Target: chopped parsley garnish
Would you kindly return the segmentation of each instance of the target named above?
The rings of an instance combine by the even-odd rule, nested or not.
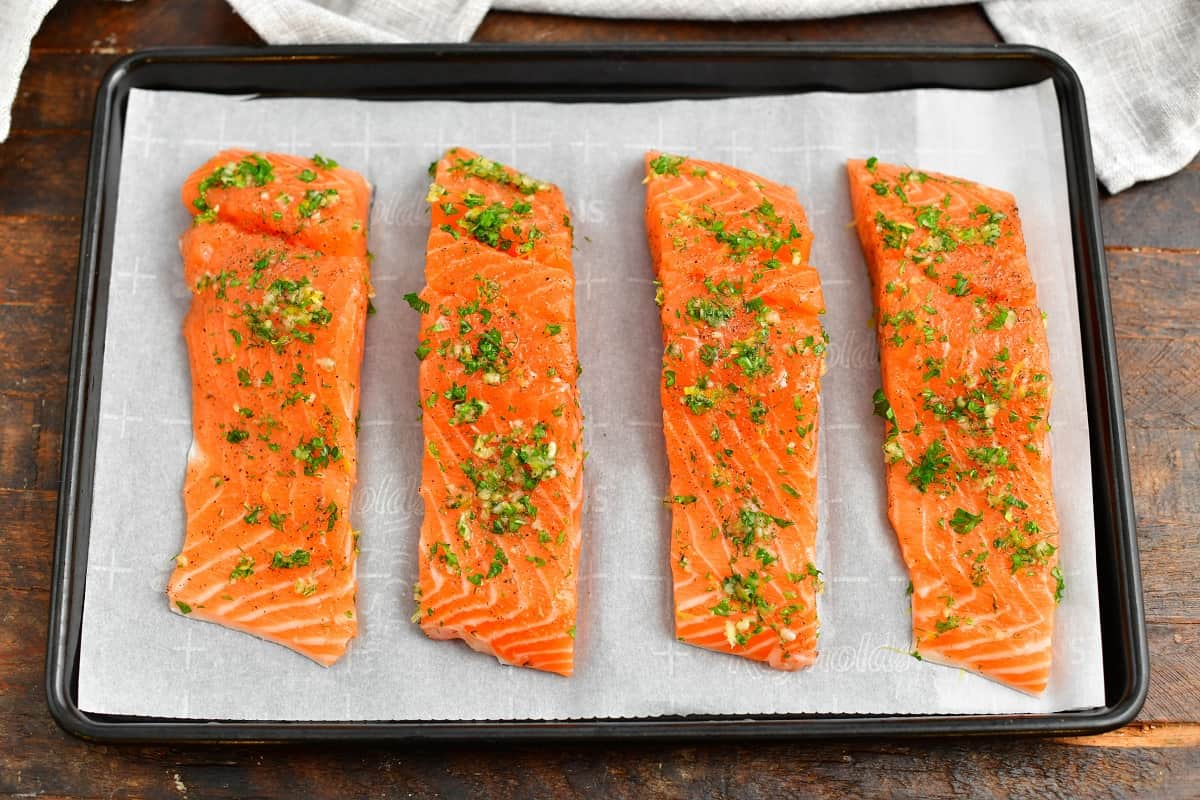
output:
[[[768,360],[766,350],[763,345],[755,343],[737,343],[731,350],[734,364],[739,367],[747,378],[765,375],[772,373],[772,367]]]
[[[1000,503],[1006,508],[1013,507],[1023,510],[1028,509],[1028,503],[1010,494],[1006,494],[1000,499]]]
[[[244,430],[235,428],[227,431],[225,438],[231,443],[239,443],[249,438],[250,434]]]
[[[235,567],[231,572],[229,578],[230,582],[250,577],[254,574],[254,560],[251,556],[242,555],[239,559]]]
[[[319,154],[314,154],[311,159],[317,167],[321,169],[333,169],[339,166],[338,162],[332,159],[325,158]]]
[[[743,575],[737,572],[733,572],[721,582],[721,588],[726,596],[714,609],[712,613],[727,617],[732,604],[739,612],[767,612],[771,610],[771,606],[759,591],[764,581],[761,575],[755,570]],[[724,609],[724,614],[716,609]]]
[[[893,410],[882,388],[876,390],[873,399],[873,413],[889,423],[888,428],[887,438],[891,439],[895,437],[899,434],[899,427]]]
[[[1063,574],[1059,566],[1054,566],[1051,571],[1051,575],[1056,579],[1056,587],[1054,597],[1056,604],[1061,602],[1065,591],[1065,582]]]
[[[768,200],[764,198],[754,212],[766,222],[773,224],[780,224],[783,220],[776,212],[772,203]]]
[[[922,227],[929,230],[937,230],[942,211],[935,207],[931,206],[922,208],[916,215],[916,222]]]
[[[679,167],[686,159],[686,157],[666,154],[661,154],[650,162],[650,167],[655,174],[660,175],[668,175],[679,176]]]
[[[210,205],[207,196],[208,191],[214,187],[223,188],[242,188],[250,185],[261,187],[274,180],[273,165],[265,158],[258,154],[252,154],[237,162],[227,164],[217,168],[207,177],[201,181],[198,187],[198,196],[192,203],[202,213],[196,218],[197,222],[212,222],[216,216],[216,208]]]
[[[297,549],[290,554],[286,555],[279,551],[275,551],[273,555],[271,566],[278,569],[289,569],[306,566],[310,565],[310,553],[302,549]]]
[[[533,521],[539,512],[528,495],[543,481],[553,479],[558,473],[555,465],[557,444],[546,440],[546,426],[539,424],[527,434],[523,427],[515,425],[509,435],[478,434],[471,452],[480,460],[470,459],[461,464],[462,471],[474,486],[476,496],[482,503],[480,519],[496,534],[514,532]]]
[[[508,371],[508,362],[513,352],[504,345],[500,332],[495,329],[488,329],[478,336],[475,349],[464,343],[460,345],[456,357],[468,375],[483,370],[485,383],[500,383]]]
[[[1010,320],[1015,321],[1015,312],[1012,311],[1002,306],[996,306],[993,316],[986,327],[990,330],[998,330],[1002,328],[1011,326]]]
[[[408,305],[417,312],[422,314],[427,313],[430,309],[430,304],[420,298],[418,294],[413,291],[404,295],[403,298]]]
[[[450,425],[467,424],[476,422],[489,408],[488,404],[476,398],[472,398],[453,404],[453,414],[448,421]]]
[[[1001,233],[1000,222],[1005,219],[1006,215],[1000,212],[995,212],[986,205],[980,203],[971,214],[971,218],[982,217],[986,219],[978,229],[972,228],[962,229],[961,234],[963,241],[970,242],[981,239],[985,245],[994,246]]]
[[[494,552],[492,561],[489,567],[486,577],[490,579],[499,576],[503,570],[504,566],[509,565],[509,560],[503,550],[497,547]]]
[[[949,470],[951,462],[951,457],[945,450],[940,440],[935,440],[928,447],[919,462],[915,463],[907,474],[907,481],[923,493],[926,492],[931,483],[940,482],[940,476]]]
[[[450,167],[450,171],[460,171],[466,174],[504,185],[512,185],[524,194],[529,195],[539,190],[549,188],[547,184],[524,174],[509,174],[504,165],[481,156],[471,159],[456,158],[454,164]]]
[[[535,246],[535,242],[540,239],[544,238],[544,235],[540,229],[534,225],[530,225],[525,233],[526,241],[517,247],[517,253],[526,254],[532,252]],[[520,231],[514,226],[514,233],[520,233]]]
[[[311,182],[317,179],[317,174],[309,169],[306,168],[300,172],[298,176],[299,180],[306,182]]]
[[[702,377],[696,385],[684,387],[684,395],[682,399],[684,403],[694,414],[699,415],[714,407],[717,401],[719,390],[710,387],[708,379]]]
[[[717,242],[728,246],[732,260],[740,261],[757,250],[766,250],[773,254],[782,247],[801,237],[801,233],[794,222],[790,223],[788,233],[782,234],[775,232],[763,234],[744,226],[735,232],[726,229],[726,223],[714,216],[706,219],[696,219],[689,216],[685,218],[693,221],[701,228],[713,234]]]
[[[314,476],[321,470],[327,467],[331,461],[339,461],[342,457],[342,451],[335,445],[331,447],[322,436],[313,436],[307,442],[302,439],[297,447],[293,449],[292,455],[304,464],[304,474],[308,476]]]
[[[734,314],[734,309],[718,301],[702,297],[695,297],[688,300],[686,306],[687,313],[692,319],[704,322],[711,327],[719,327],[732,318]]]
[[[958,533],[963,534],[967,533],[974,529],[983,519],[982,514],[973,514],[961,508],[957,508],[950,520],[950,525],[952,529]]]
[[[1057,550],[1055,546],[1044,540],[1037,541],[1032,543],[1014,526],[1005,537],[998,538],[993,541],[993,547],[998,550],[1008,550],[1010,553],[1012,573],[1016,573],[1019,569],[1036,564],[1044,565]],[[1036,522],[1031,530],[1027,524],[1027,529],[1031,533],[1037,533]]]
[[[252,336],[259,342],[268,344],[281,354],[285,345],[294,339],[312,344],[313,334],[303,329],[311,325],[327,326],[333,315],[324,306],[324,293],[312,286],[307,275],[296,281],[278,278],[272,282],[262,296],[260,305],[242,304],[242,315]]]
[[[1050,557],[1054,554],[1057,548],[1046,541],[1039,541],[1030,546],[1019,546],[1012,549],[1011,560],[1012,571],[1015,572],[1021,568],[1035,563],[1044,565]]]
[[[759,547],[755,552],[755,557],[761,565],[765,567],[770,565],[778,560],[770,551],[765,548]]]
[[[466,231],[478,241],[501,250],[508,250],[512,245],[512,240],[502,236],[501,231],[506,226],[512,227],[514,218],[528,216],[532,210],[529,203],[517,201],[510,207],[500,202],[494,202],[489,205],[471,208],[459,218],[457,225]]]
[[[1003,447],[997,446],[986,446],[977,448],[968,448],[967,453],[968,457],[979,463],[992,466],[1006,466],[1009,462],[1007,450]]]
[[[311,189],[306,191],[303,199],[299,204],[297,209],[298,213],[301,217],[307,218],[311,217],[330,203],[331,198],[336,197],[338,193],[337,189],[330,188],[322,190],[315,190]]]
[[[898,222],[888,219],[881,211],[877,211],[874,219],[877,229],[883,232],[883,240],[885,248],[896,249],[903,249],[907,242],[909,237],[915,230],[913,226],[906,223]]]

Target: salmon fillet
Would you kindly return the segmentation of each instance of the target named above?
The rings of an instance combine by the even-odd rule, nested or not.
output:
[[[573,670],[582,502],[582,416],[578,396],[571,219],[560,190],[460,147],[453,148],[430,167],[432,219],[426,262],[426,288],[406,298],[421,315],[419,380],[425,443],[420,493],[425,505],[414,621],[433,639],[457,638],[503,662],[570,676]]]
[[[869,160],[847,163],[856,226],[874,286],[883,388],[875,397],[876,412],[885,418],[888,513],[911,577],[914,654],[926,660],[959,666],[1033,695],[1042,692],[1048,681],[1055,607],[1064,589],[1057,561],[1058,528],[1053,495],[1048,433],[1051,386],[1047,341],[1013,195],[964,180]]]
[[[195,223],[180,239],[185,279],[194,296],[183,326],[191,370],[193,438],[185,478],[186,538],[167,588],[172,611],[241,630],[294,649],[325,666],[336,662],[356,633],[355,580],[356,533],[350,528],[349,511],[356,470],[356,424],[365,321],[370,292],[366,229],[370,189],[362,177],[325,159],[229,150],[220,153],[186,179],[181,196]]]
[[[652,152],[646,158],[648,242],[658,280],[664,343],[662,394],[664,432],[671,475],[668,501],[672,507],[670,546],[676,636],[679,641],[764,662],[779,670],[796,670],[814,663],[817,653],[818,622],[815,598],[822,582],[815,564],[819,390],[827,339],[819,317],[825,309],[818,273],[808,262],[812,237],[795,191],[730,166]]]

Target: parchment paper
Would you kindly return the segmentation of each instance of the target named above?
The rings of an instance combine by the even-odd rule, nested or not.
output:
[[[253,99],[133,90],[129,98],[109,299],[95,486],[79,679],[80,706],[87,711],[190,718],[343,720],[573,718],[701,713],[848,712],[1037,712],[1097,706],[1104,700],[1083,376],[1062,144],[1054,89],[1047,84],[994,93],[930,90],[858,95],[834,94],[622,105]],[[360,478],[352,516],[361,531],[359,634],[343,661],[327,670],[275,644],[169,613],[163,588],[184,534],[181,488],[190,436],[189,376],[180,326],[189,301],[176,241],[190,220],[177,195],[188,173],[226,145],[328,156],[366,174],[376,188],[370,231],[377,313],[368,323],[363,387]],[[969,673],[912,659],[906,574],[885,515],[880,422],[870,414],[879,379],[867,275],[853,230],[843,160],[872,155],[1007,188],[1018,196],[1034,276],[1048,317],[1056,393],[1051,419],[1066,596],[1057,613],[1053,675],[1044,697],[1028,697]],[[454,144],[465,145],[561,186],[575,214],[578,321],[588,451],[577,670],[572,680],[504,666],[455,642],[432,642],[409,621],[421,508],[417,495],[422,444],[417,415],[416,316],[400,298],[423,285],[428,163]],[[819,564],[828,582],[820,601],[821,653],[813,669],[790,674],[676,642],[671,628],[665,466],[659,403],[660,332],[643,229],[642,153],[650,147],[728,162],[795,187],[810,214],[832,341],[821,403]]]

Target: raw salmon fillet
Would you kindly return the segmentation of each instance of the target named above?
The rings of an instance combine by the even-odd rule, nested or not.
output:
[[[1013,195],[964,180],[870,161],[849,161],[848,171],[856,225],[874,286],[883,386],[875,401],[876,412],[885,418],[888,512],[911,577],[914,654],[926,660],[962,667],[1028,693],[1039,694],[1048,683],[1055,607],[1064,587],[1057,561],[1058,528],[1053,496],[1048,432],[1051,386],[1047,341]]]
[[[646,158],[648,243],[658,278],[664,345],[661,392],[664,430],[671,476],[669,502],[672,508],[670,548],[677,639],[687,643],[764,662],[779,670],[797,670],[813,663],[817,654],[818,621],[815,598],[822,582],[815,564],[819,387],[827,339],[819,317],[825,306],[817,272],[807,261],[813,238],[795,191],[730,166],[652,152]]]
[[[419,384],[426,446],[420,492],[425,505],[414,619],[431,639],[457,638],[505,663],[568,675],[573,672],[582,504],[582,416],[578,398],[571,219],[560,190],[460,147],[454,148],[430,167],[432,220],[426,260],[426,288],[406,299],[421,315]]]
[[[295,650],[326,666],[336,662],[356,633],[355,592],[356,533],[350,528],[349,509],[356,472],[356,423],[364,332],[370,292],[366,229],[370,188],[361,176],[325,159],[229,150],[220,153],[186,179],[181,196],[195,223],[181,238],[185,282],[194,296],[182,330],[188,346],[192,380],[193,438],[185,479],[186,538],[167,588],[172,610],[257,635]]]

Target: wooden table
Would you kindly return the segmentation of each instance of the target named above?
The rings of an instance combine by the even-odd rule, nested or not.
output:
[[[117,56],[152,45],[259,44],[257,36],[218,0],[139,0],[131,3],[61,0],[36,38],[13,114],[13,133],[0,148],[0,547],[0,794],[168,797],[371,794],[633,797],[660,795],[780,797],[798,793],[837,796],[848,794],[1078,796],[1097,794],[1179,796],[1200,791],[1200,460],[1200,293],[1192,284],[1200,274],[1200,159],[1175,176],[1104,198],[1102,205],[1126,406],[1153,669],[1151,695],[1137,722],[1120,731],[1090,739],[873,742],[822,745],[544,746],[513,749],[443,748],[220,747],[188,748],[92,745],[63,734],[48,715],[42,683],[68,349],[91,111],[98,79]],[[995,42],[998,38],[977,7],[813,22],[748,24],[620,22],[495,13],[488,16],[476,38],[481,41],[788,40],[906,42]]]

